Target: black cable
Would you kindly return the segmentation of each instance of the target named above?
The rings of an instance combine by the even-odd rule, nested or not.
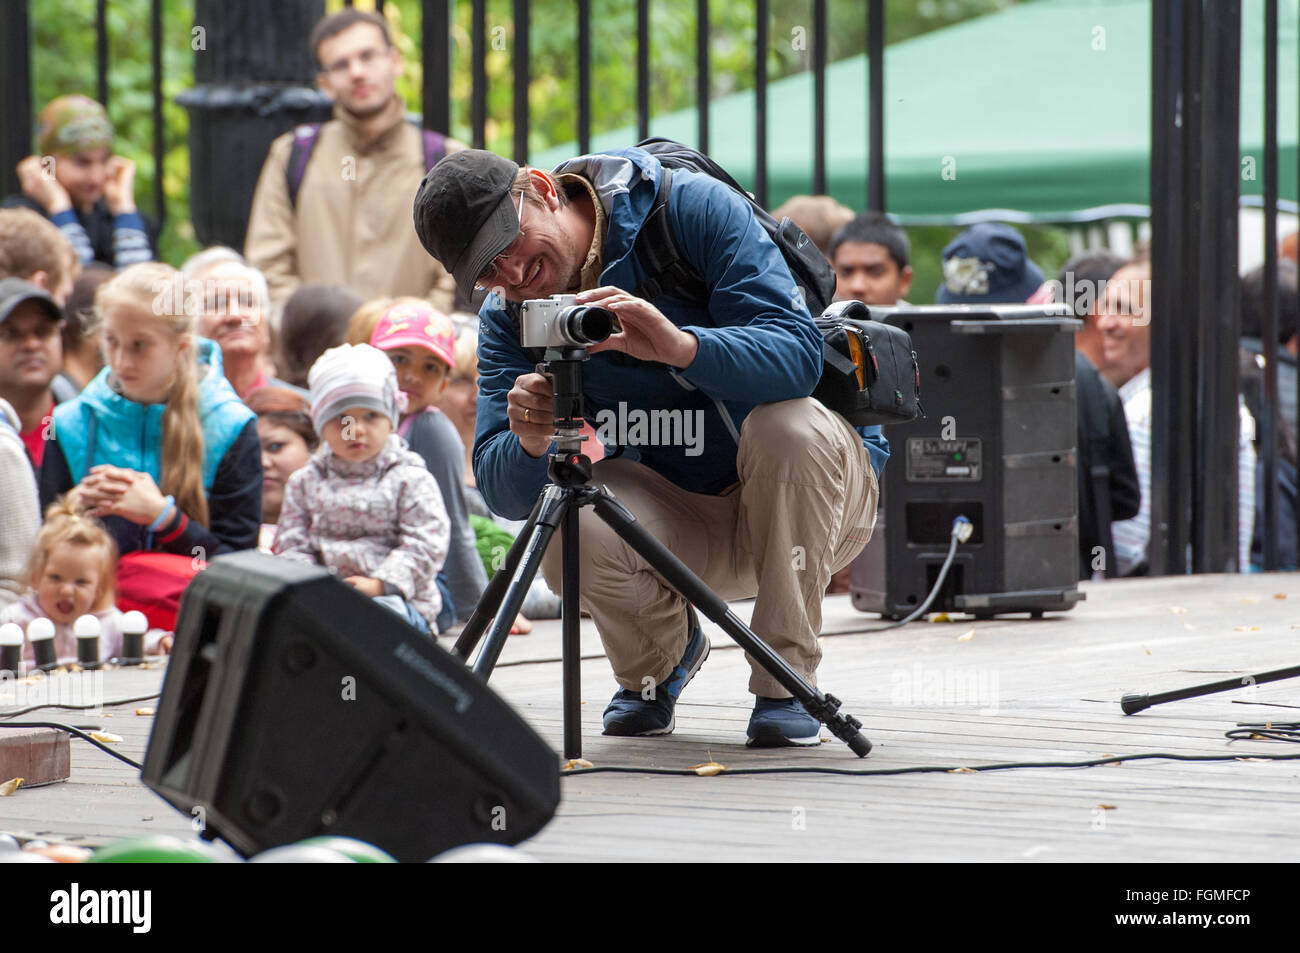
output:
[[[12,717],[45,708],[60,708],[70,710],[88,710],[103,707],[114,707],[135,702],[150,700],[159,698],[161,693],[107,702],[83,705],[66,705],[55,703],[44,703],[10,711],[0,711],[0,719]]]
[[[1181,755],[1166,753],[1144,753],[1076,762],[1021,762],[976,766],[965,765],[956,767],[926,766],[880,769],[856,769],[821,767],[779,767],[731,768],[720,766],[717,771],[706,771],[706,776],[721,775],[747,775],[795,773],[858,776],[878,776],[927,773],[980,773],[990,771],[1030,768],[1081,768],[1139,760],[1164,759],[1179,761],[1224,761],[1241,759],[1280,761],[1300,759],[1300,755]],[[658,768],[623,766],[594,766],[562,770],[562,776],[599,773],[625,773],[682,776],[697,776],[702,773],[697,768]]]
[[[950,546],[944,562],[928,595],[919,607],[903,619],[885,625],[859,630],[864,633],[879,632],[904,626],[924,615],[942,587],[955,556],[958,543],[966,541],[973,532],[973,524],[962,514],[954,519],[950,534]]]
[[[1237,728],[1230,730],[1224,734],[1230,740],[1272,740],[1295,743],[1300,743],[1300,723],[1265,722],[1267,723],[1238,723]]]
[[[64,731],[75,737],[86,741],[110,755],[142,772],[143,766],[128,757],[113,750],[105,744],[86,734],[79,729],[66,724],[49,722],[11,722],[9,723],[0,723],[0,728],[15,727],[45,727]]]

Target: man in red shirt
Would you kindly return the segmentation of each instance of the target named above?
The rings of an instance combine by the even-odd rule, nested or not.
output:
[[[0,398],[12,405],[21,422],[20,434],[36,473],[40,470],[56,400],[51,386],[62,365],[62,342],[63,314],[47,292],[33,284],[18,278],[4,278],[0,283]]]

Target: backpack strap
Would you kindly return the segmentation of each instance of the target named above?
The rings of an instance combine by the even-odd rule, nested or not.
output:
[[[299,125],[295,130],[289,158],[286,168],[286,182],[291,209],[296,207],[296,201],[307,166],[319,138],[321,123]],[[423,152],[426,172],[446,155],[446,138],[440,133],[431,129],[422,129]]]
[[[668,294],[687,300],[707,303],[709,290],[701,276],[682,256],[673,237],[669,217],[668,200],[671,189],[672,171],[663,167],[661,180],[652,208],[635,240],[634,248],[645,277],[633,293],[649,302]]]
[[[425,128],[423,132],[423,141],[426,172],[432,169],[446,154],[446,140],[442,134],[434,130]]]
[[[286,184],[291,208],[295,208],[299,190],[309,161],[318,140],[321,128],[321,123],[299,125],[295,128],[289,157],[286,167]]]

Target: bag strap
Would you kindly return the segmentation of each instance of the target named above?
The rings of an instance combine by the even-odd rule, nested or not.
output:
[[[288,162],[286,166],[286,184],[291,208],[295,208],[299,191],[307,166],[318,140],[321,128],[321,123],[299,125],[295,128]]]
[[[308,163],[318,142],[322,123],[300,125],[295,129],[289,158],[286,168],[286,182],[291,209],[296,207],[296,202]],[[440,133],[431,129],[422,129],[422,144],[426,172],[446,155],[446,138]]]
[[[633,292],[638,297],[651,301],[668,294],[703,303],[708,301],[709,290],[703,279],[681,254],[672,235],[668,203],[672,179],[671,169],[663,168],[663,172],[652,208],[635,240],[634,247],[639,262],[646,276]]]

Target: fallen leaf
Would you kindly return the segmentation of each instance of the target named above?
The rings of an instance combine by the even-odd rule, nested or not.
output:
[[[103,743],[120,743],[123,739],[116,735],[108,732],[96,731],[91,731],[86,733],[92,738]]]
[[[1248,596],[1246,597],[1241,597],[1240,601],[1248,603],[1254,603],[1259,601],[1257,597]]]
[[[1268,758],[1248,757],[1240,757],[1233,760],[1246,762],[1265,763],[1273,760]]]
[[[1107,804],[1100,804],[1096,805],[1096,809],[1107,810],[1116,810],[1118,806]]]
[[[930,621],[933,623],[946,623],[952,621],[951,617],[945,612],[940,612],[930,617]]]
[[[1273,599],[1286,599],[1288,594],[1283,593],[1277,593],[1273,594]]]
[[[1151,655],[1151,653],[1149,649],[1147,649],[1144,645],[1140,647],[1142,647],[1146,655]]]
[[[953,769],[949,769],[946,773],[979,773],[974,769],[965,766]]]
[[[1184,607],[1173,606],[1168,609],[1173,614],[1186,614],[1187,611]]]
[[[973,638],[976,630],[972,629],[957,638],[958,641],[969,641]]]
[[[697,775],[704,776],[713,776],[721,773],[726,770],[725,766],[714,761],[709,761],[704,763],[695,765],[690,767]]]
[[[17,777],[0,784],[0,796],[8,796],[14,793],[22,783],[24,779],[20,777]]]
[[[568,760],[563,766],[562,770],[569,770],[577,768],[589,768],[593,767],[592,762],[582,758]]]
[[[138,716],[151,716],[156,714],[156,709],[149,707],[144,707],[135,709],[135,714]]]
[[[1233,628],[1233,632],[1243,632],[1260,631],[1260,626],[1255,625],[1253,626],[1237,626]]]

